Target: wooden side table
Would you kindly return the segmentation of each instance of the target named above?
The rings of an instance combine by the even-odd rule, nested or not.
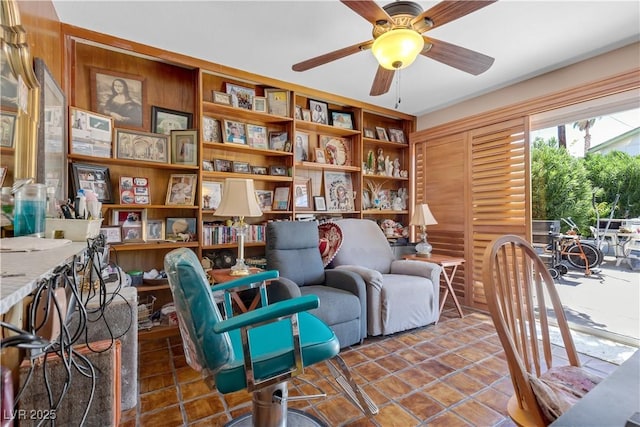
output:
[[[456,295],[453,289],[452,282],[458,267],[465,262],[465,258],[454,257],[432,253],[430,257],[422,257],[412,254],[403,256],[403,259],[408,260],[413,260],[436,263],[442,266],[442,271],[446,284],[440,306],[440,314],[441,314],[447,297],[450,293],[460,317],[463,318],[464,316],[463,312]],[[447,268],[451,266],[451,271],[447,274]]]
[[[232,276],[230,273],[232,269],[228,268],[226,269],[212,269],[208,271],[209,276],[213,279],[214,284],[225,283],[243,276]],[[231,297],[239,309],[241,313],[245,313],[248,311],[254,310],[258,305],[261,299],[261,293],[257,292],[248,308],[237,292],[230,292]],[[250,274],[254,274],[262,271],[260,268],[250,268]],[[247,290],[251,288],[247,288],[242,290]]]

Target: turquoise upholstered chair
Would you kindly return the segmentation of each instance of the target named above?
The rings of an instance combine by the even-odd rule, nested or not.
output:
[[[253,392],[253,413],[242,416],[232,421],[228,425],[253,425],[262,427],[296,425],[322,425],[316,418],[301,411],[287,408],[287,380],[303,372],[304,367],[336,357],[339,351],[339,343],[333,331],[320,320],[306,311],[319,307],[318,298],[312,294],[267,305],[265,282],[278,278],[278,272],[273,270],[242,277],[220,285],[210,286],[204,271],[195,253],[187,248],[179,248],[166,254],[164,265],[175,304],[186,357],[190,366],[201,372],[208,385],[224,394],[246,389]],[[227,291],[254,287],[257,282],[260,286],[263,306],[255,310],[231,317],[231,300]],[[222,295],[226,318],[220,312],[216,298],[218,293]],[[354,397],[361,400],[360,391],[356,385]]]

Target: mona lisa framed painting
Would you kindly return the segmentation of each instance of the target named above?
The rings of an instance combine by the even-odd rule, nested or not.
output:
[[[145,81],[144,77],[130,74],[95,68],[90,68],[91,80],[91,100],[92,110],[113,118],[116,126],[144,130],[149,129],[145,122],[147,117],[143,112],[147,111]]]

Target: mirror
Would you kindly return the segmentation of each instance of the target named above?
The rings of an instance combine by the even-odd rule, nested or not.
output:
[[[10,142],[12,147],[2,146],[3,159],[13,154],[13,179],[36,178],[37,162],[37,140],[39,100],[39,85],[34,72],[32,60],[29,49],[26,32],[21,25],[17,0],[1,0],[0,5],[0,17],[3,24],[1,28],[1,51],[0,58],[1,62],[3,96],[0,105],[0,113],[2,117],[2,137]],[[4,94],[5,86],[11,95],[5,100]],[[3,160],[2,166],[7,166]],[[5,134],[11,134],[5,138]]]

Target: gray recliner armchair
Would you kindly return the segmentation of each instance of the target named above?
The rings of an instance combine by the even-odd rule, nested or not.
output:
[[[431,324],[437,321],[439,316],[439,290],[441,267],[434,263],[420,261],[396,260],[388,242],[382,231],[374,221],[363,219],[343,219],[334,221],[342,228],[343,239],[342,246],[332,263],[336,269],[352,271],[361,275],[367,285],[368,334],[373,336],[389,334]]]
[[[266,253],[267,268],[280,271],[280,279],[268,288],[270,301],[277,301],[312,294],[319,298],[319,308],[309,311],[325,322],[334,332],[338,338],[341,348],[362,342],[367,334],[367,304],[365,283],[359,275],[349,271],[333,270],[325,270],[319,248],[319,232],[316,222],[284,221],[268,223],[266,229]]]

